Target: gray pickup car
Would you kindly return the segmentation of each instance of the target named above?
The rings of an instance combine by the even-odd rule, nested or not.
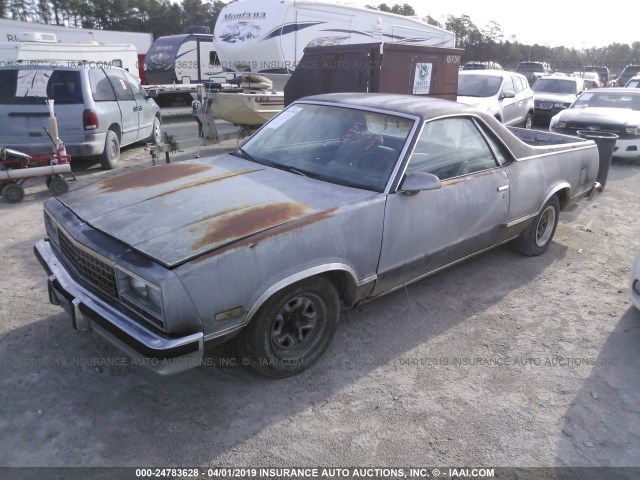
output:
[[[37,242],[35,252],[48,275],[49,300],[67,310],[77,331],[93,331],[129,355],[163,374],[200,366],[206,342],[213,345],[233,338],[245,364],[268,376],[281,377],[297,373],[317,362],[336,331],[341,309],[378,297],[507,241],[526,256],[541,255],[552,242],[560,211],[597,192],[598,152],[594,142],[557,134],[505,127],[488,114],[454,102],[423,97],[382,94],[330,94],[298,100],[269,122],[234,152],[214,157],[154,167],[97,182],[45,202],[44,217],[48,238]]]

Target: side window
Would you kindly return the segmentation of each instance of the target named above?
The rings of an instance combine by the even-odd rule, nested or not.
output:
[[[209,54],[209,65],[212,66],[220,66],[221,64],[218,55],[216,51],[210,51]]]
[[[407,172],[421,171],[433,174],[442,180],[490,169],[497,167],[496,161],[489,147],[473,121],[469,118],[460,117],[437,120],[425,123],[415,148],[409,160]]]
[[[116,99],[115,93],[112,86],[103,70],[99,68],[91,68],[89,71],[89,80],[94,101],[98,102],[103,101],[115,101]]]
[[[518,93],[523,91],[524,89],[522,82],[521,84],[521,79],[518,77],[512,77],[512,80],[514,85],[515,93]]]
[[[126,79],[131,86],[133,90],[135,96],[139,98],[146,98],[146,92],[142,87],[138,79],[134,78],[129,72],[125,71],[121,73],[123,73]]]
[[[135,99],[134,94],[133,88],[125,78],[123,72],[119,70],[107,70],[107,75],[115,91],[117,99],[121,101],[130,101]]]
[[[503,93],[507,92],[511,92],[515,94],[515,90],[512,77],[507,77],[504,82],[503,89],[502,88]]]

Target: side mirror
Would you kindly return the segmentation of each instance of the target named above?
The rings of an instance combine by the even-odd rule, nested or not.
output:
[[[503,98],[515,98],[515,92],[511,91],[504,91],[502,94]]]
[[[155,89],[149,89],[151,90],[147,91],[147,98],[156,99],[158,96],[158,91]]]
[[[421,191],[441,189],[441,182],[439,178],[432,174],[424,172],[412,172],[406,174],[404,179],[400,187],[400,191],[409,196],[416,195]]]

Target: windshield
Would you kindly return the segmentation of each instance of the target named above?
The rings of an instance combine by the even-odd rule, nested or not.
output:
[[[562,94],[575,94],[577,93],[575,81],[570,80],[556,79],[540,79],[534,84],[533,89],[534,92],[538,92]]]
[[[636,93],[632,91],[630,92],[619,93],[597,92],[599,93],[591,92],[585,93],[578,98],[571,108],[601,107],[602,108],[622,108],[627,109],[640,110],[640,92]]]
[[[414,123],[413,119],[365,110],[325,105],[295,104],[288,108],[268,123],[242,146],[235,155],[298,174],[342,185],[382,192],[387,184]]]
[[[478,75],[459,75],[457,96],[478,97],[490,97],[496,94],[500,88],[502,81],[502,77],[498,76]]]

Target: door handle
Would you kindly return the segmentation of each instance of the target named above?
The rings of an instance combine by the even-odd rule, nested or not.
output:
[[[497,188],[498,193],[499,192],[505,191],[509,189],[509,185],[504,185]]]

